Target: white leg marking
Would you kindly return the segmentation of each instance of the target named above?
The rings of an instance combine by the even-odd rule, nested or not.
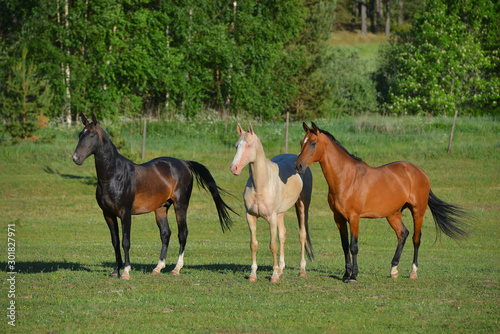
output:
[[[174,275],[179,275],[180,271],[184,264],[183,258],[184,256],[184,252],[181,254],[180,254],[176,265],[174,269],[173,269],[171,273]]]
[[[159,260],[157,265],[155,269],[154,269],[152,273],[155,274],[160,274],[162,269],[165,268],[166,265],[165,260]]]
[[[414,263],[412,266],[412,270],[410,274],[410,278],[415,279],[417,278],[417,272],[418,268]]]
[[[131,266],[126,266],[124,269],[124,270],[121,276],[121,279],[129,280],[130,278],[130,274]]]
[[[393,278],[397,278],[399,274],[397,268],[399,266],[395,266],[391,268],[390,276]]]

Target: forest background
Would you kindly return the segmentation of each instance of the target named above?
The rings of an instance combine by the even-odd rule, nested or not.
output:
[[[394,114],[452,115],[456,112],[471,115],[498,114],[500,90],[500,62],[498,52],[500,48],[499,1],[477,0],[332,0],[229,0],[65,0],[47,1],[25,0],[0,0],[0,83],[1,123],[13,138],[28,138],[40,127],[50,122],[72,123],[80,112],[95,112],[102,118],[146,116],[170,120],[188,119],[200,114],[217,113],[218,117],[247,116],[264,120],[278,120],[288,112],[293,120],[369,113]],[[330,38],[334,31],[358,31],[362,34],[384,34],[388,36],[369,66],[356,50],[338,47]]]

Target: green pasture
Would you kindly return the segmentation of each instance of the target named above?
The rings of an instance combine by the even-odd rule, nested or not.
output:
[[[299,277],[300,245],[298,239],[298,226],[293,209],[287,213],[286,269],[279,284],[269,283],[272,267],[268,223],[258,220],[258,283],[247,282],[251,261],[249,245],[250,237],[245,219],[242,192],[248,176],[248,168],[238,178],[228,171],[235,151],[237,120],[198,119],[184,122],[148,122],[146,159],[164,155],[197,161],[207,166],[220,186],[235,195],[226,200],[241,216],[235,216],[232,232],[222,233],[211,196],[195,188],[188,213],[189,234],[185,256],[185,266],[178,277],[169,274],[178,257],[177,227],[172,209],[169,217],[173,233],[164,274],[153,276],[151,272],[158,260],[161,244],[153,214],[132,217],[131,281],[108,277],[115,263],[109,233],[95,199],[96,177],[93,156],[79,167],[71,159],[81,125],[70,128],[53,126],[39,133],[40,140],[11,143],[5,134],[0,134],[0,196],[1,210],[0,223],[1,309],[0,333],[112,333],[116,332],[133,333],[160,332],[191,333],[223,332],[236,333],[341,333],[350,332],[381,333],[498,333],[500,308],[500,123],[498,117],[458,118],[451,156],[446,153],[452,119],[417,117],[391,118],[368,116],[332,120],[317,120],[316,124],[334,135],[352,153],[374,166],[397,160],[409,160],[422,167],[428,174],[433,192],[441,199],[465,207],[473,216],[468,229],[471,237],[458,243],[444,236],[436,240],[436,231],[429,212],[425,215],[417,281],[408,278],[414,249],[410,240],[403,253],[398,280],[389,278],[390,264],[397,243],[395,235],[385,220],[362,220],[359,235],[359,275],[357,284],[342,284],[344,261],[339,235],[326,199],[327,184],[318,165],[313,165],[314,186],[309,226],[315,257],[315,262],[307,261],[307,277]],[[141,124],[124,121],[103,123],[103,128],[113,131],[122,152],[140,163],[141,149]],[[269,158],[285,151],[285,124],[252,122],[255,132],[260,136]],[[9,297],[8,224],[15,225],[15,298]],[[289,152],[298,154],[303,134],[302,123],[291,122]],[[15,327],[8,325],[7,309],[15,301]],[[406,227],[413,232],[411,217],[405,214]],[[247,120],[239,120],[245,128]]]

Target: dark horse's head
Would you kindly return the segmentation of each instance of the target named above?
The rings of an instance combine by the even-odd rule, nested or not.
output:
[[[99,126],[94,114],[92,116],[92,122],[89,122],[84,114],[82,112],[81,116],[82,122],[85,127],[79,134],[79,141],[75,151],[72,157],[74,162],[79,165],[82,165],[85,159],[96,152],[96,151],[102,144],[102,131]]]

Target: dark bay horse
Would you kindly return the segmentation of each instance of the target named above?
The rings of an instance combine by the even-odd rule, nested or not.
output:
[[[193,161],[185,161],[169,157],[160,157],[143,164],[137,165],[120,155],[108,136],[98,124],[94,114],[90,123],[83,114],[81,116],[84,128],[79,135],[79,141],[72,158],[76,164],[81,165],[87,157],[94,154],[98,181],[96,193],[96,197],[110,231],[116,258],[116,267],[110,276],[120,276],[119,270],[125,265],[121,279],[129,279],[131,266],[129,257],[131,222],[131,215],[135,215],[147,213],[154,211],[161,238],[162,246],[158,264],[152,274],[159,274],[164,267],[171,233],[167,217],[170,206],[174,206],[178,227],[178,235],[180,247],[178,261],[171,274],[178,274],[183,265],[184,252],[188,234],[186,215],[192,190],[194,176],[203,189],[209,190],[214,200],[223,232],[230,229],[232,222],[228,210],[234,212],[223,200],[220,195],[224,191],[219,188],[207,168],[201,164]],[[122,227],[122,246],[124,251],[125,263],[123,263],[120,251],[119,232],[117,218],[120,218]]]
[[[340,232],[342,245],[345,257],[346,270],[342,281],[355,281],[358,273],[357,259],[359,222],[360,218],[386,218],[396,233],[398,240],[396,251],[392,260],[391,277],[399,277],[397,269],[402,251],[409,232],[403,224],[401,216],[404,209],[409,209],[413,217],[414,227],[413,241],[414,253],[411,278],[417,278],[418,260],[418,250],[421,239],[421,230],[424,214],[428,205],[433,216],[438,233],[438,228],[448,236],[455,239],[466,236],[463,219],[466,215],[465,211],[454,205],[446,203],[435,196],[431,190],[429,179],[422,169],[408,162],[395,162],[375,168],[369,166],[358,158],[352,155],[329,133],[320,129],[313,123],[311,129],[304,123],[305,136],[301,143],[301,151],[295,163],[296,170],[300,173],[313,163],[318,161],[329,186],[328,202],[334,214],[334,219]],[[349,246],[347,223],[349,221],[351,238]],[[349,251],[352,255],[352,265],[350,256]]]

